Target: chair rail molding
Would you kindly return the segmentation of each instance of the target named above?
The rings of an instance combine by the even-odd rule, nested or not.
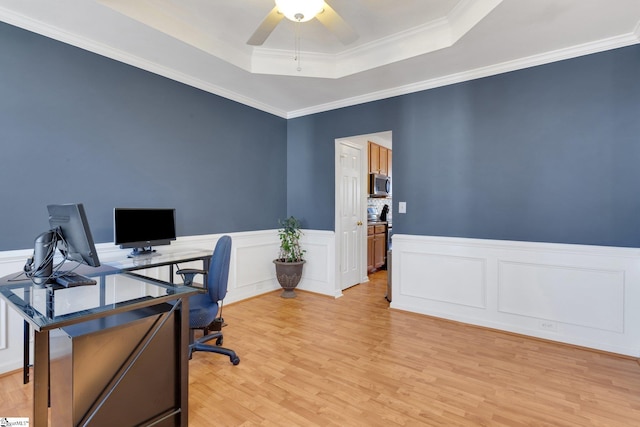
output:
[[[634,357],[640,357],[640,313],[635,302],[640,300],[640,250],[635,248],[612,247],[423,236],[393,235],[392,301],[391,308],[414,312],[461,322]]]

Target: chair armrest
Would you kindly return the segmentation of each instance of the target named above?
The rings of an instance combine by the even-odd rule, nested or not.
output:
[[[181,269],[176,271],[176,274],[178,274],[182,276],[184,285],[191,286],[192,286],[194,277],[198,274],[201,274],[206,277],[207,272],[205,270],[197,269]]]
[[[180,269],[176,271],[176,274],[184,275],[189,274],[195,274],[193,275],[199,274],[203,274],[203,275],[207,273],[205,270],[188,268],[186,269]]]

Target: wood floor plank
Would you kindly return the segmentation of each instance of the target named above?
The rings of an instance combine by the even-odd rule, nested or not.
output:
[[[598,426],[617,427],[640,426],[640,364],[632,359],[389,309],[385,299],[386,271],[371,275],[371,282],[346,290],[343,297],[336,299],[299,291],[297,299],[283,299],[275,292],[225,307],[224,343],[238,353],[242,362],[234,367],[225,356],[196,352],[190,362],[190,426],[470,426],[523,427],[537,426],[570,427]],[[20,372],[0,377],[0,416],[30,416],[31,385],[22,386]]]

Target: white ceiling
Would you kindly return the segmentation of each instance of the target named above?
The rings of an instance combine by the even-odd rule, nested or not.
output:
[[[0,20],[208,91],[282,117],[289,118],[356,104],[638,43],[640,39],[640,0],[325,0],[360,36],[355,42],[344,45],[316,19],[299,24],[301,63],[294,62],[295,23],[283,19],[262,46],[250,46],[245,43],[275,4],[270,0],[0,0]]]

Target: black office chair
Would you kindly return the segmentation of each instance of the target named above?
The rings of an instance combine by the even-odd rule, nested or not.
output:
[[[222,316],[222,302],[227,293],[227,289],[231,251],[231,237],[226,235],[219,239],[214,250],[210,264],[209,271],[194,269],[180,269],[176,273],[182,275],[185,285],[192,285],[195,274],[200,274],[204,275],[206,291],[193,296],[189,298],[189,309],[190,335],[189,358],[191,359],[193,351],[205,351],[228,355],[234,366],[241,361],[233,350],[221,347],[223,343],[223,336],[220,330],[223,323]],[[204,336],[196,340],[194,338],[194,329],[200,329],[204,330]],[[212,339],[216,339],[216,345],[204,344]],[[219,324],[219,328],[214,326]],[[210,328],[213,332],[209,333]]]

